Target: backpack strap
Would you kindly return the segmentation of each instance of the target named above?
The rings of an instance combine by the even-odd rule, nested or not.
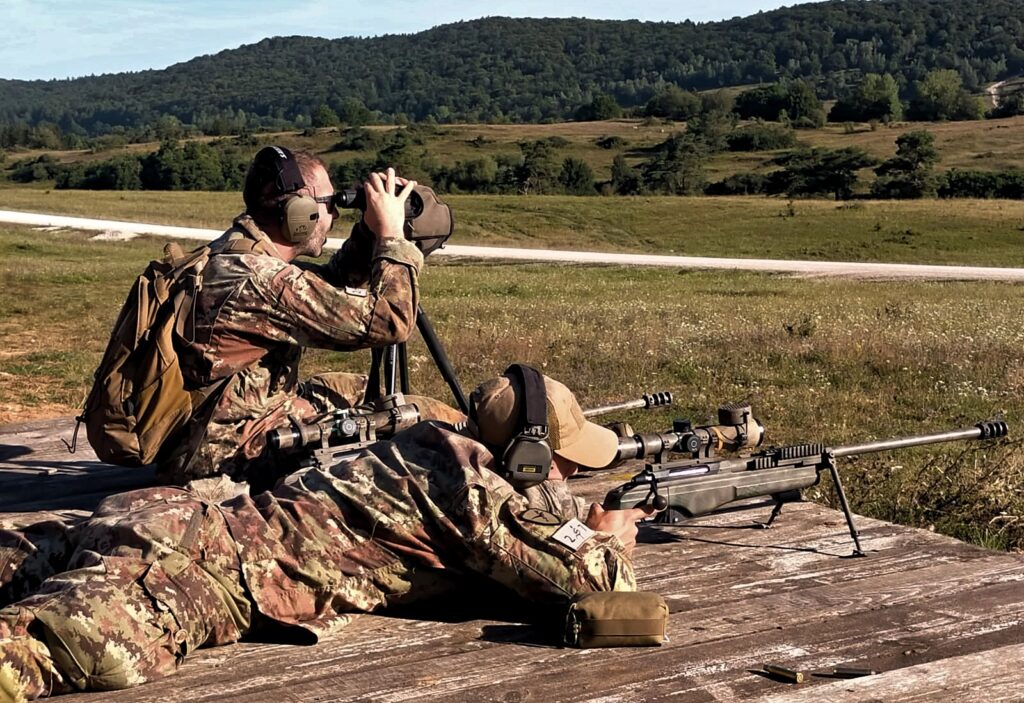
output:
[[[229,239],[225,246],[215,253],[221,253],[240,254],[258,252],[263,250],[262,243],[253,240],[246,237],[235,238]]]

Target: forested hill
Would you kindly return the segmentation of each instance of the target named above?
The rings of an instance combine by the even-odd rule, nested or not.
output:
[[[892,73],[905,93],[932,68],[957,68],[969,88],[1024,72],[1024,0],[835,0],[802,5],[716,23],[490,18],[441,26],[418,34],[332,40],[303,37],[274,38],[158,70],[57,81],[0,81],[0,124],[54,122],[65,131],[101,133],[115,126],[137,127],[169,114],[184,123],[198,125],[219,119],[250,127],[307,124],[323,104],[350,121],[366,119],[366,108],[384,119],[495,120],[535,121],[566,118],[600,92],[611,94],[622,107],[643,104],[667,81],[694,90],[799,77],[812,78],[820,97],[834,97],[865,73]]]

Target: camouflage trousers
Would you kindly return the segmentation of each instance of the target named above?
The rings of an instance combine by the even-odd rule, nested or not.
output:
[[[122,689],[171,674],[192,649],[237,641],[251,629],[254,611],[243,584],[238,548],[221,511],[200,492],[169,488],[131,492],[106,499],[92,519],[60,531],[52,524],[30,528],[21,533],[0,531],[0,569],[6,598],[21,598],[0,610],[0,700],[38,697],[66,691]],[[20,537],[24,540],[16,546],[9,546]]]

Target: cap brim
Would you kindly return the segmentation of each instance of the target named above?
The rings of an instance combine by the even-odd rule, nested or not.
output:
[[[576,441],[570,445],[555,449],[554,453],[581,466],[589,468],[603,468],[609,465],[615,458],[618,448],[618,438],[616,434],[608,429],[587,421],[581,429]]]

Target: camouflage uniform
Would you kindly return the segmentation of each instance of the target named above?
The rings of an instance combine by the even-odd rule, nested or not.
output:
[[[303,419],[359,401],[366,377],[343,374],[327,374],[300,384],[297,373],[304,346],[351,351],[406,340],[414,325],[418,301],[417,277],[424,258],[414,244],[403,239],[378,241],[361,226],[327,264],[289,264],[278,257],[274,244],[249,216],[241,216],[212,246],[215,252],[231,240],[244,238],[253,242],[252,253],[223,252],[211,257],[206,267],[178,352],[187,387],[212,394],[182,433],[158,459],[160,476],[165,482],[178,483],[223,472],[239,480],[258,478],[267,465],[254,460],[262,454],[265,432],[287,424],[289,416]]]
[[[379,442],[355,459],[325,470],[309,470],[292,475],[274,490],[250,497],[242,485],[200,480],[189,487],[144,489],[105,499],[91,519],[74,528],[69,563],[48,565],[49,571],[68,569],[48,577],[46,558],[31,559],[29,540],[6,552],[10,561],[32,567],[8,569],[11,592],[36,592],[0,611],[0,665],[16,673],[30,696],[71,689],[121,689],[170,674],[193,648],[228,643],[272,625],[315,636],[342,626],[356,613],[422,600],[480,576],[509,588],[534,604],[562,604],[581,592],[636,589],[632,566],[617,537],[597,531],[573,549],[552,537],[569,518],[550,509],[561,505],[576,515],[582,504],[566,495],[564,483],[536,494],[541,505],[534,505],[491,469],[494,459],[483,445],[439,423],[421,423],[388,442]],[[60,546],[43,551],[58,557],[69,551]],[[224,499],[225,485],[234,485],[234,496]]]

